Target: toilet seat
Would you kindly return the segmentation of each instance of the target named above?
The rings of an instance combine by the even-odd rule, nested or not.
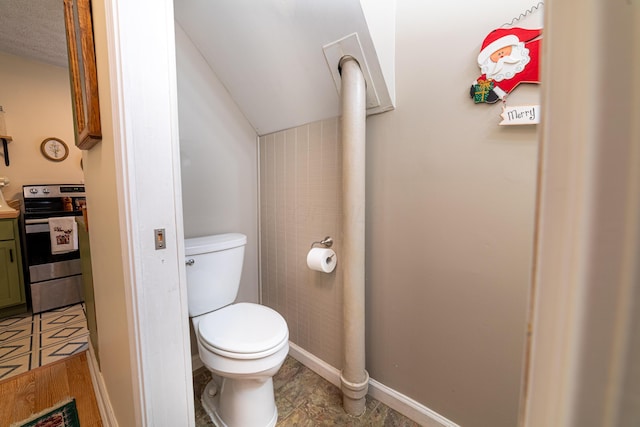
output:
[[[268,307],[250,303],[239,303],[228,306],[205,315],[198,325],[198,334],[201,345],[211,352],[227,357],[237,359],[254,359],[266,357],[279,351],[288,341],[288,330],[286,322],[280,314]]]

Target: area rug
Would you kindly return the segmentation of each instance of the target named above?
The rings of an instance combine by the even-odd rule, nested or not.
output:
[[[76,399],[68,399],[58,403],[52,408],[46,409],[38,414],[33,415],[29,418],[23,421],[11,425],[10,427],[80,427],[75,400]]]

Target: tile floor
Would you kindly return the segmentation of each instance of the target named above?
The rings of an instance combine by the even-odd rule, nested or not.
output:
[[[88,336],[83,303],[33,315],[29,313],[17,316],[0,319],[0,381],[27,371],[53,362],[88,349]]]
[[[353,417],[346,414],[342,407],[342,397],[339,389],[291,357],[287,357],[283,366],[274,378],[274,387],[279,417],[277,426],[287,427],[292,426],[306,427],[317,426],[368,426],[413,427],[419,425],[378,401],[367,396],[365,413],[359,417]],[[207,382],[211,379],[211,375],[207,369],[203,367],[194,372],[194,383],[196,427],[214,426],[200,403],[200,397]]]

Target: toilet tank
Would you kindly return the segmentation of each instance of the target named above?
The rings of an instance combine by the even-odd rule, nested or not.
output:
[[[238,233],[221,234],[185,239],[186,271],[189,316],[193,317],[213,311],[230,304],[234,302],[238,293],[243,263],[244,251],[247,240],[245,235]]]

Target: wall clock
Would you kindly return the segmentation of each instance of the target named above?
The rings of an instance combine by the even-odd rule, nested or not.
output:
[[[41,143],[40,150],[44,157],[52,161],[60,162],[66,159],[69,153],[69,149],[66,143],[60,139],[51,137],[52,138],[47,138]]]

